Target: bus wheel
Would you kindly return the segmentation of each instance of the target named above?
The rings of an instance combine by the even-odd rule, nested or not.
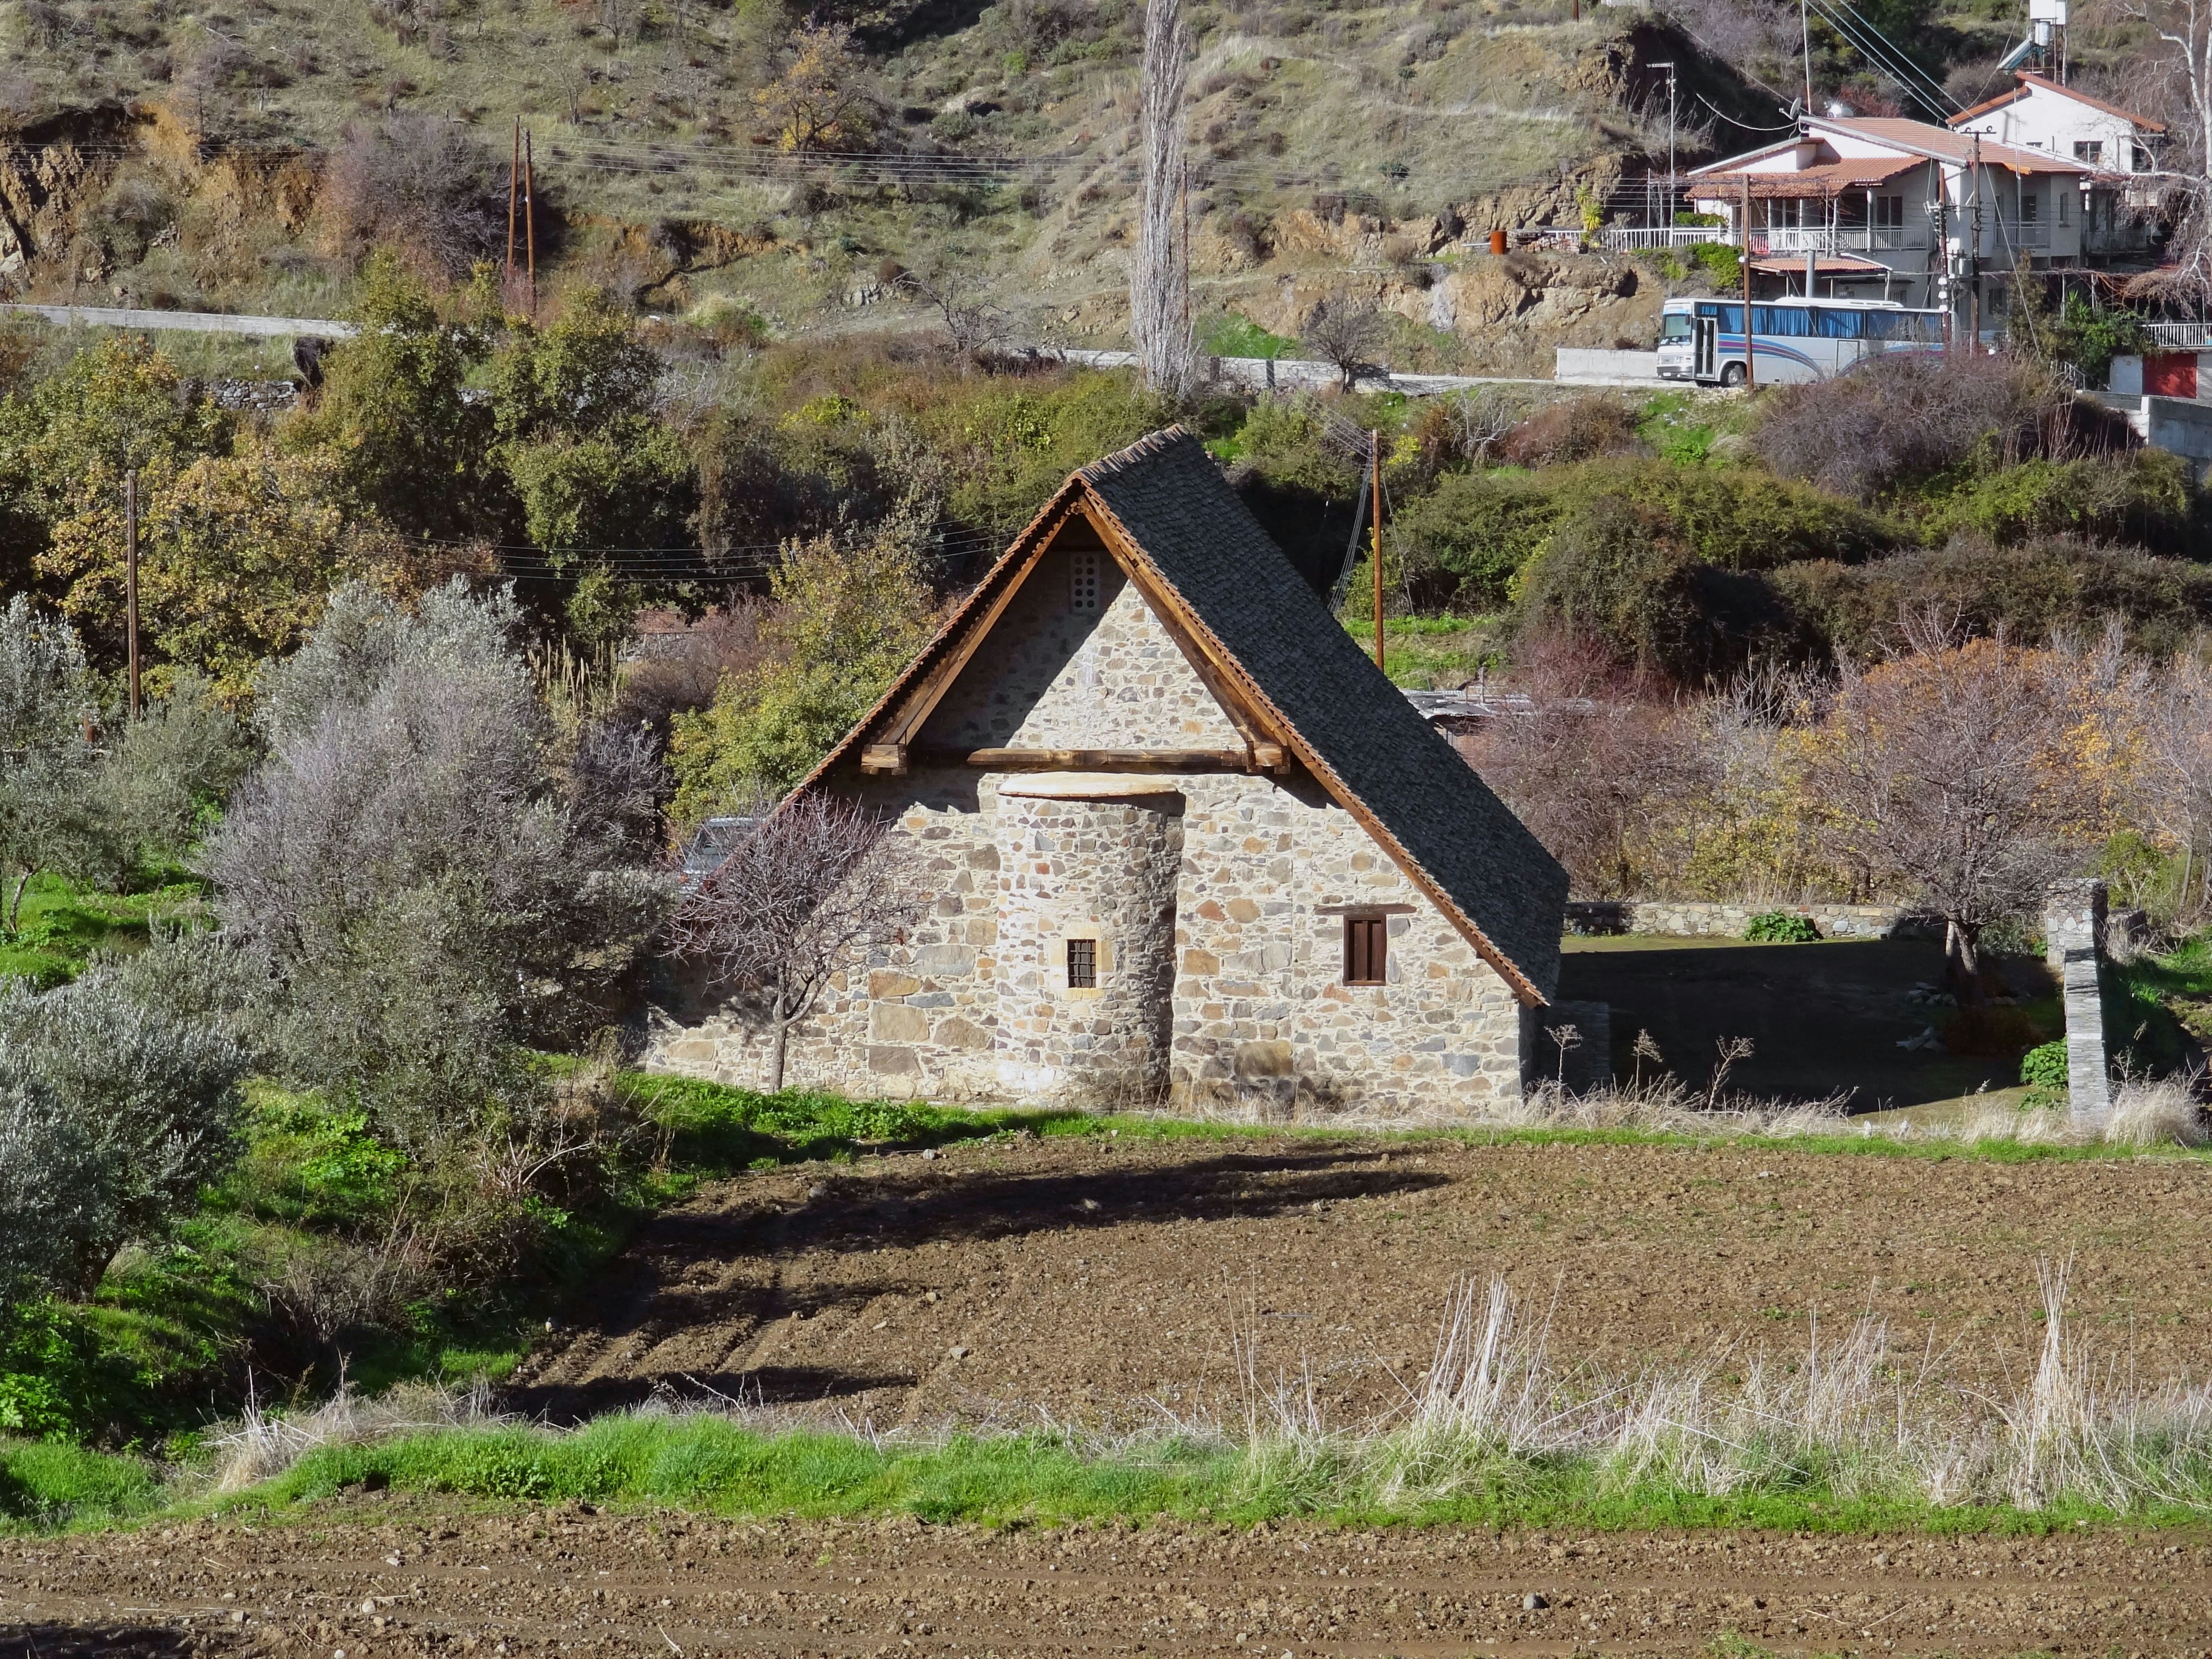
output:
[[[1741,362],[1732,362],[1723,366],[1719,381],[1723,388],[1732,389],[1741,387],[1746,380],[1746,368]]]

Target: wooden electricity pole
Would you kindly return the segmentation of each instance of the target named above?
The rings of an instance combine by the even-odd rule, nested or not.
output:
[[[125,589],[128,676],[128,707],[131,718],[136,720],[141,711],[138,577],[138,531],[137,475],[135,468],[126,471],[124,483],[125,525]]]
[[[1381,526],[1382,508],[1380,490],[1380,428],[1370,431],[1370,455],[1371,562],[1373,568],[1373,585],[1375,656],[1378,671],[1385,670],[1384,593]]]
[[[519,115],[514,123],[511,160],[507,211],[507,230],[505,269],[506,276],[511,279],[515,264],[517,221],[517,199],[521,160],[521,129]]]
[[[537,307],[537,291],[535,276],[534,211],[534,163],[532,149],[532,135],[524,133],[523,186],[523,209],[527,267],[528,301],[530,314],[534,321]]]

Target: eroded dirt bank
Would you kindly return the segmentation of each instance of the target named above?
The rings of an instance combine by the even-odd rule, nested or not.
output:
[[[754,1524],[564,1510],[514,1515],[443,1515],[422,1500],[368,1497],[326,1505],[303,1522],[250,1530],[237,1524],[0,1546],[0,1653],[264,1656],[594,1653],[610,1655],[1383,1655],[1745,1652],[1728,1637],[1776,1652],[2177,1654],[2212,1649],[2212,1553],[2204,1539],[2115,1531],[2031,1540],[1509,1535],[1446,1530],[1340,1533],[1293,1527],[1245,1532],[1187,1526],[995,1533],[901,1520],[867,1524]]]
[[[2026,1381],[2040,1335],[2036,1260],[2074,1258],[2070,1316],[2095,1352],[2150,1382],[2212,1370],[2212,1167],[2171,1158],[2014,1164],[1759,1150],[1284,1138],[1261,1140],[1047,1139],[763,1173],[716,1187],[658,1219],[525,1368],[510,1404],[566,1420],[667,1391],[772,1403],[822,1402],[881,1426],[946,1420],[1159,1422],[1159,1412],[1241,1419],[1230,1343],[1233,1327],[1257,1335],[1263,1375],[1311,1365],[1333,1421],[1357,1424],[1396,1405],[1430,1361],[1446,1290],[1456,1276],[1504,1272],[1534,1319],[1549,1311],[1552,1362],[1614,1372],[1763,1347],[1785,1358],[1869,1312],[1886,1321],[1897,1354],[2002,1396]]]

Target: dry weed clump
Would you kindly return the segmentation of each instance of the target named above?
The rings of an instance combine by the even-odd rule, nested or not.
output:
[[[1624,1382],[1553,1366],[1547,1354],[1549,1321],[1525,1327],[1502,1277],[1480,1291],[1468,1279],[1450,1291],[1432,1364],[1389,1421],[1336,1430],[1322,1421],[1310,1378],[1261,1384],[1251,1343],[1237,1339],[1246,1395],[1243,1488],[1247,1499],[1298,1498],[1403,1512],[1548,1470],[1585,1469],[1602,1491],[1663,1490],[1710,1498],[1820,1489],[1843,1500],[1883,1498],[1943,1506],[2004,1503],[2033,1511],[2080,1502],[2126,1513],[2152,1504],[2212,1508],[2212,1386],[2136,1383],[2123,1356],[2097,1354],[2066,1322],[2067,1264],[2039,1263],[2045,1339],[2037,1370],[2012,1398],[1990,1399],[1958,1387],[1940,1364],[1898,1354],[1881,1321],[1863,1318],[1826,1346],[1816,1326],[1809,1349],[1797,1363],[1719,1352],[1684,1370],[1652,1369]]]
[[[363,1445],[432,1431],[492,1427],[514,1421],[495,1410],[489,1384],[480,1378],[464,1390],[428,1384],[406,1385],[374,1398],[363,1398],[343,1379],[331,1398],[309,1411],[285,1414],[267,1410],[252,1396],[236,1427],[211,1439],[212,1463],[207,1473],[213,1492],[234,1493],[284,1473],[311,1453],[327,1447]]]
[[[1576,1094],[1541,1083],[1469,1123],[1468,1127],[1757,1136],[1780,1139],[1854,1135],[1900,1139],[1949,1139],[1968,1144],[2102,1146],[2139,1150],[2161,1146],[2201,1146],[2212,1138],[2190,1079],[2124,1079],[2116,1087],[2112,1111],[2102,1120],[2076,1121],[2064,1110],[1992,1103],[1967,1112],[1955,1122],[1899,1117],[1877,1123],[1850,1116],[1845,1092],[1810,1102],[1770,1102],[1743,1096],[1708,1097],[1693,1094],[1670,1077]]]

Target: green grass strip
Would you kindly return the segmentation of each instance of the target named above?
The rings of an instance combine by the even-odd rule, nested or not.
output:
[[[362,1487],[533,1505],[569,1501],[695,1510],[736,1519],[852,1518],[898,1515],[994,1526],[1176,1520],[1239,1525],[1291,1519],[1349,1526],[1403,1525],[1620,1530],[1741,1528],[1863,1535],[1894,1533],[2042,1534],[2092,1523],[2203,1529],[2203,1513],[2176,1505],[2115,1512],[2072,1503],[2035,1512],[1990,1504],[1940,1507],[1910,1497],[1839,1496],[1816,1482],[1712,1497],[1651,1481],[1616,1488],[1591,1458],[1499,1458],[1464,1475],[1449,1496],[1393,1505],[1361,1492],[1358,1474],[1338,1459],[1247,1454],[1216,1442],[1164,1440],[1092,1453],[1055,1436],[965,1437],[918,1445],[822,1432],[763,1433],[720,1418],[613,1415],[568,1434],[526,1426],[425,1431],[371,1445],[325,1447],[252,1491],[214,1500],[188,1498],[189,1471],[167,1486],[150,1463],[50,1445],[0,1443],[0,1511],[9,1531],[97,1528],[125,1522],[215,1512],[272,1516]]]

